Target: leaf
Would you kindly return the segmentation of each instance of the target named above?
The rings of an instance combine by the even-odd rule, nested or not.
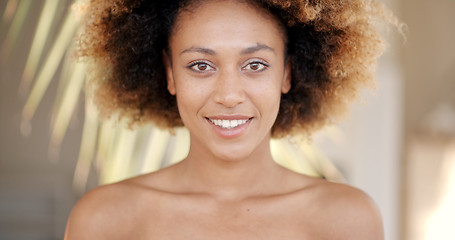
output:
[[[42,57],[45,44],[49,36],[50,31],[57,12],[57,7],[60,1],[52,0],[46,0],[41,13],[32,43],[32,44],[26,64],[22,77],[21,84],[19,88],[20,93],[25,94],[29,89],[31,83],[36,73],[38,67],[39,61]]]
[[[9,2],[5,10],[5,14],[3,20],[7,21],[10,16],[14,15],[11,25],[7,33],[1,49],[2,55],[2,62],[5,62],[10,57],[11,53],[15,47],[18,39],[23,29],[24,24],[28,16],[28,14],[33,3],[33,1],[29,0],[25,0],[23,1],[19,1],[19,3],[16,1]],[[13,11],[14,10],[14,14],[9,11]],[[17,8],[14,7],[17,6]]]
[[[29,121],[33,118],[34,114],[46,91],[52,79],[55,74],[58,67],[62,61],[64,55],[71,44],[74,34],[78,26],[78,24],[72,11],[66,17],[56,41],[53,45],[49,55],[44,64],[38,76],[31,92],[22,112],[22,116],[24,121]]]
[[[59,107],[56,111],[56,118],[55,122],[51,136],[51,144],[55,147],[59,147],[62,141],[68,127],[69,122],[75,110],[77,101],[79,100],[81,94],[82,88],[85,78],[85,64],[81,63],[77,63],[72,66],[72,72],[68,84],[64,90],[63,98],[59,101],[60,103]]]
[[[97,144],[96,144],[98,133],[99,125],[96,110],[91,101],[86,101],[85,116],[84,124],[81,142],[80,151],[74,175],[73,182],[73,188],[79,193],[83,193],[85,190],[92,162],[94,158]]]

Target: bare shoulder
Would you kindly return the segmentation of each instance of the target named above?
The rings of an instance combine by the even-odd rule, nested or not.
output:
[[[65,236],[65,240],[69,240],[76,239],[80,240],[87,239],[125,239],[121,235],[128,234],[129,230],[134,228],[134,219],[137,219],[140,205],[141,198],[144,199],[144,192],[142,188],[134,184],[134,181],[124,181],[118,183],[102,186],[94,189],[88,192],[77,202],[72,211],[68,220]]]
[[[310,196],[311,208],[310,212],[312,223],[316,229],[320,229],[321,238],[328,239],[345,239],[354,240],[358,239],[383,240],[384,238],[382,219],[378,209],[376,205],[370,197],[365,193],[358,189],[344,184],[332,183],[322,179],[316,179],[310,178],[311,183],[307,189],[302,191],[302,195]]]
[[[114,233],[115,235],[119,229],[110,227],[116,226],[117,216],[119,213],[117,206],[122,204],[127,199],[124,199],[126,189],[120,184],[111,184],[113,185],[102,186],[94,189],[86,193],[77,203],[73,208],[67,223],[65,236],[65,240],[80,239],[115,239]],[[105,230],[112,228],[110,232]],[[112,232],[112,236],[108,235]]]

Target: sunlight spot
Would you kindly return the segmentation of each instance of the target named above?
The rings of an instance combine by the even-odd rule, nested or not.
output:
[[[454,222],[455,224],[455,143],[452,146],[448,148],[444,155],[441,177],[443,185],[442,188],[442,193],[440,197],[440,202],[433,213],[430,216],[426,224],[426,234],[425,239],[430,240],[438,239],[439,240],[451,240],[455,239]]]

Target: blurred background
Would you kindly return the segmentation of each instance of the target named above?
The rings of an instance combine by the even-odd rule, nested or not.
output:
[[[187,132],[181,129],[173,136],[149,126],[134,132],[113,127],[112,123],[100,124],[93,117],[91,105],[83,99],[83,66],[72,64],[67,50],[71,45],[72,36],[77,32],[77,15],[71,9],[72,0],[0,0],[0,7],[0,184],[0,239],[62,239],[67,218],[73,205],[84,192],[98,185],[156,169],[174,162],[184,156]],[[274,142],[274,149],[282,164],[301,172],[351,184],[364,190],[377,202],[383,216],[387,240],[451,240],[455,239],[455,132],[455,51],[452,46],[455,41],[455,0],[383,0],[408,27],[406,42],[394,29],[383,31],[389,42],[388,49],[379,62],[377,90],[363,93],[360,103],[353,106],[351,115],[338,126],[329,128],[315,135],[310,143],[292,144],[284,142]],[[290,148],[294,149],[294,156],[285,156]],[[176,154],[172,149],[184,149]],[[300,161],[291,161],[297,157]]]

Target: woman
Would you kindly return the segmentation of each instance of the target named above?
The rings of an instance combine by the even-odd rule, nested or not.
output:
[[[387,13],[378,5],[369,1],[277,1],[240,0],[126,1],[92,1],[78,52],[91,62],[89,79],[100,109],[108,115],[114,112],[135,122],[151,121],[162,127],[186,126],[189,130],[191,146],[188,156],[180,162],[164,169],[90,191],[75,205],[68,222],[65,239],[326,239],[383,239],[381,218],[374,204],[363,192],[352,187],[298,174],[276,164],[271,157],[269,142],[271,137],[280,137],[290,134],[308,134],[338,116],[359,86],[372,80],[375,62],[382,50],[382,43],[370,22],[374,15],[383,16]]]

